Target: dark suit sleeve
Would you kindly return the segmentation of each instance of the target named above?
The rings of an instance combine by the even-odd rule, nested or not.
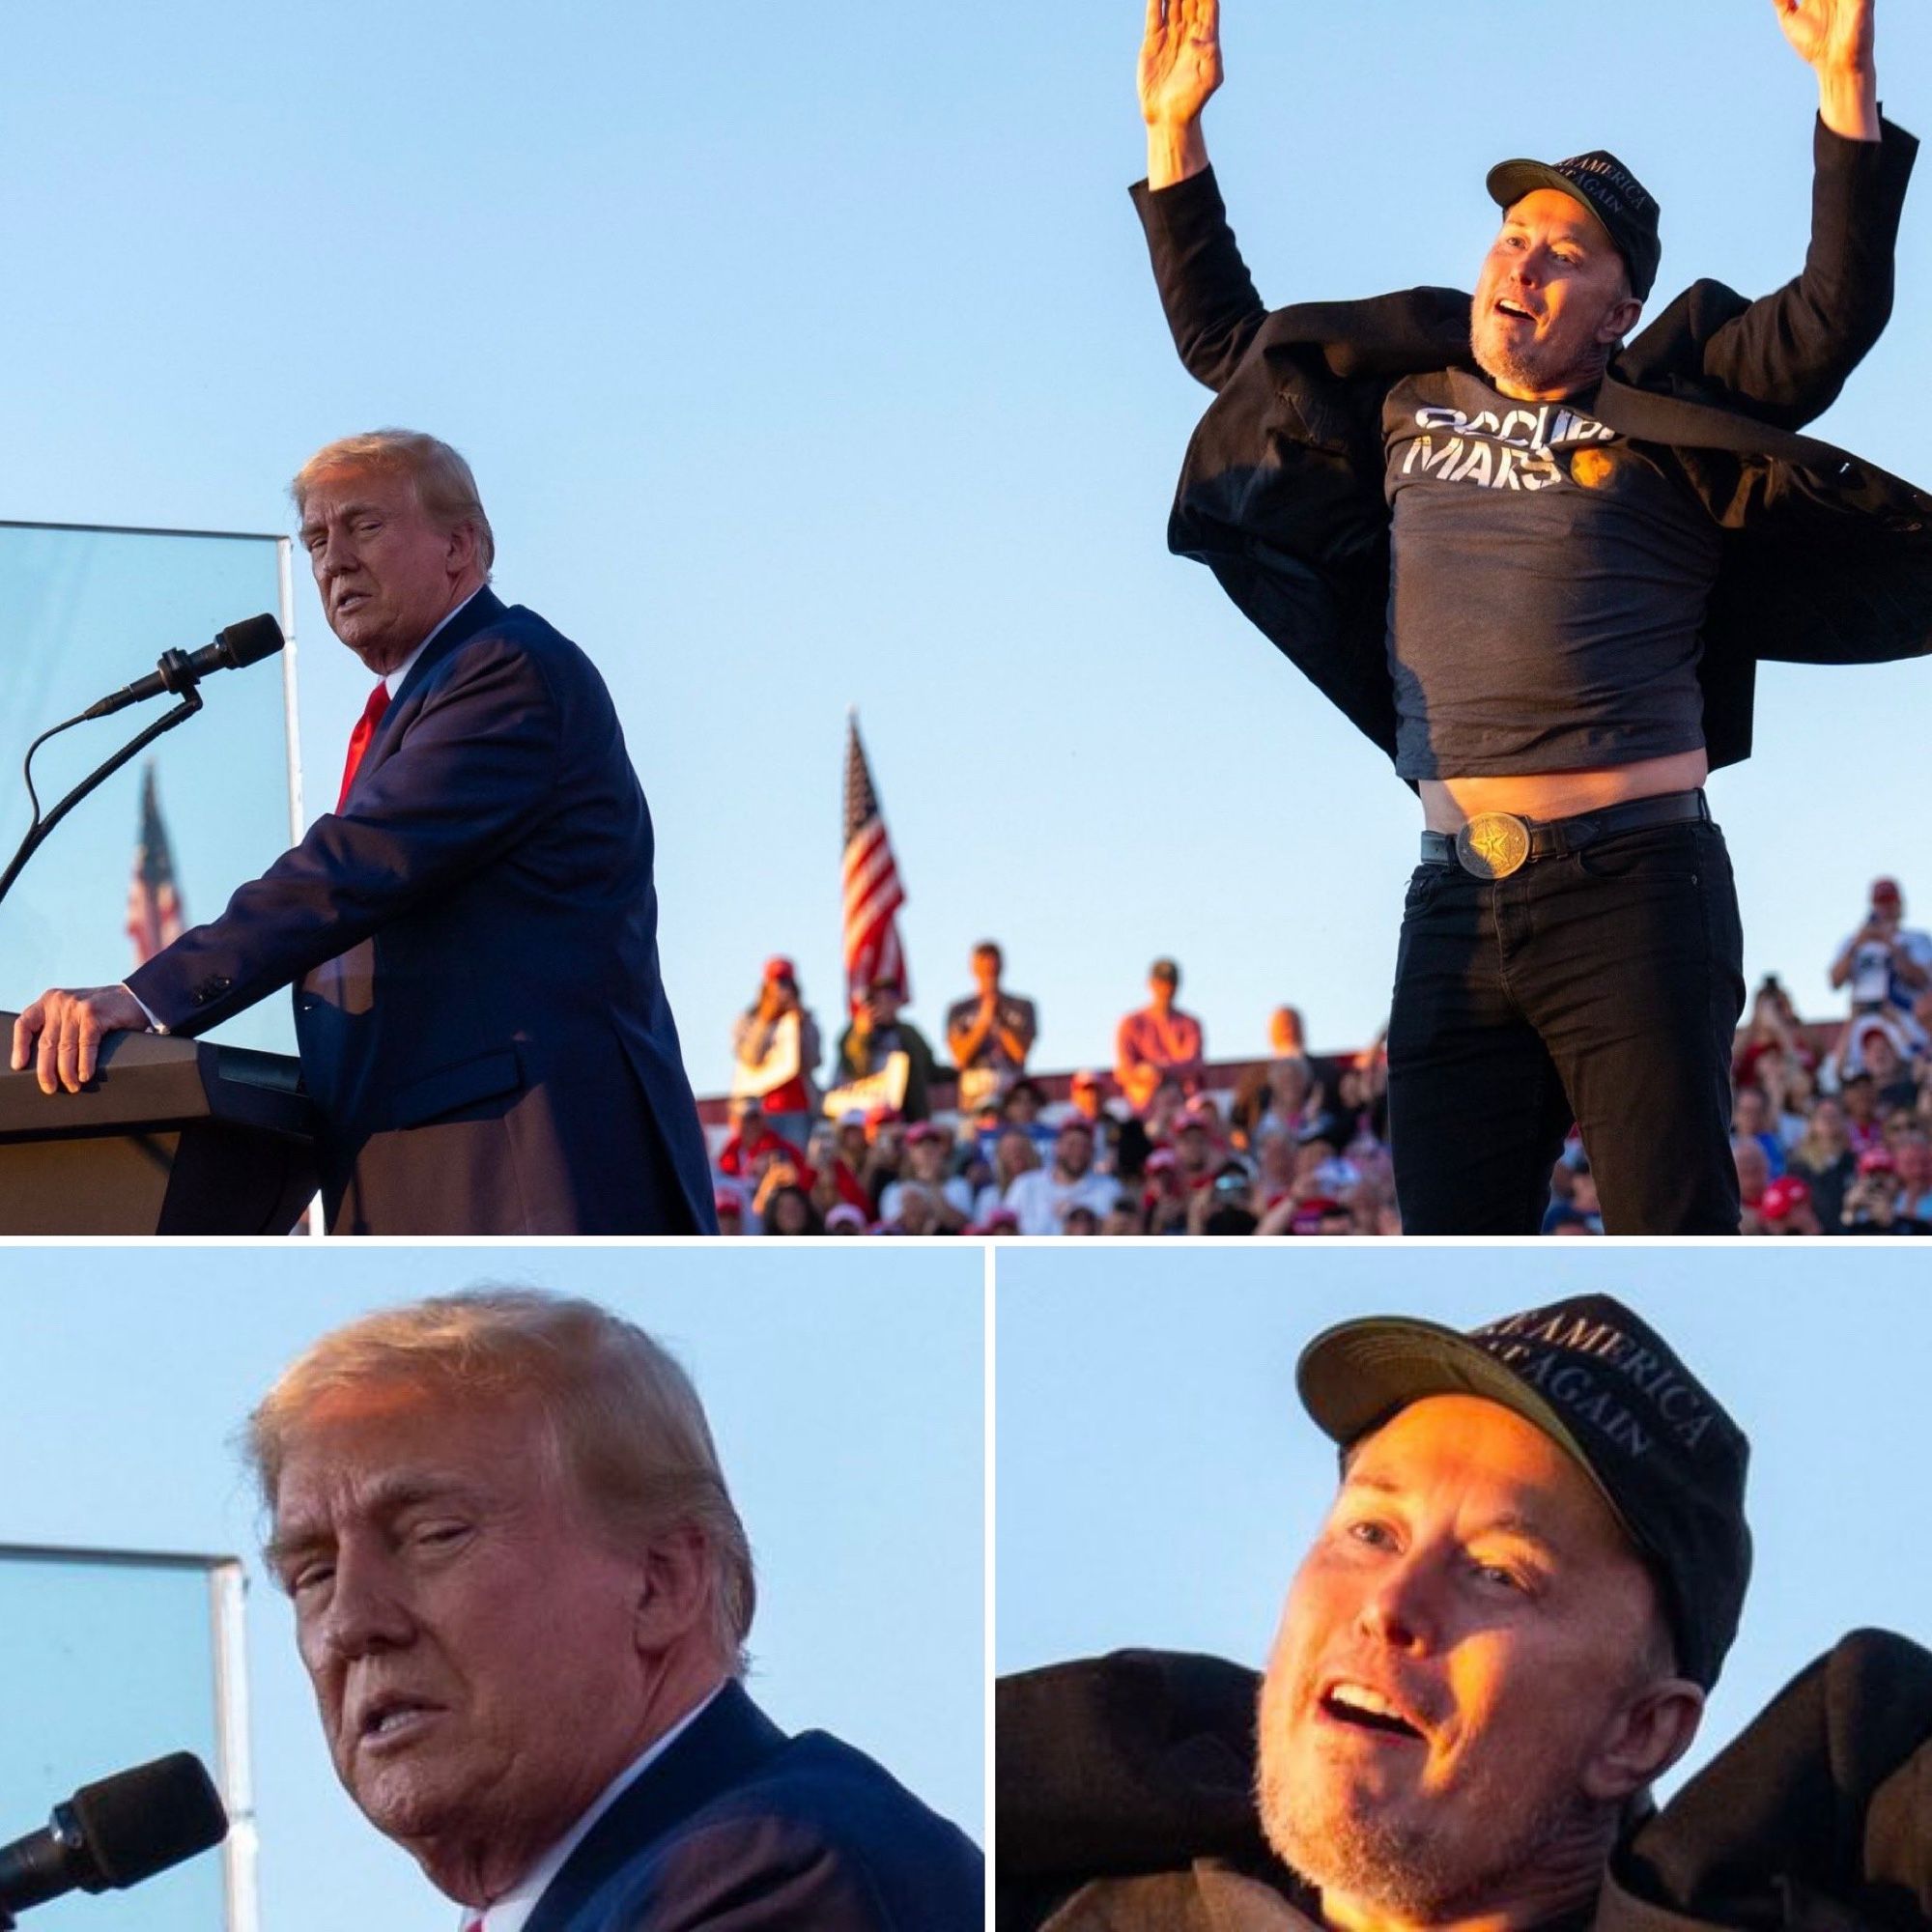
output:
[[[1267,312],[1255,288],[1237,245],[1211,168],[1156,191],[1143,180],[1129,189],[1146,233],[1156,282],[1178,352],[1189,374],[1218,392],[1231,378]]]
[[[1667,386],[1671,363],[1683,368],[1687,333],[1706,395],[1780,428],[1797,431],[1825,411],[1883,330],[1892,310],[1896,232],[1918,145],[1915,137],[1887,121],[1878,143],[1853,140],[1834,134],[1820,120],[1815,127],[1811,238],[1804,270],[1792,282],[1748,305],[1717,283],[1701,282],[1688,292],[1631,349],[1622,374],[1641,386]]]
[[[350,813],[326,815],[260,878],[240,888],[217,920],[192,929],[128,978],[129,990],[171,1031],[191,1035],[204,1031],[366,938],[400,912],[497,858],[544,810],[558,775],[562,711],[540,665],[511,638],[494,631],[465,643],[440,671],[393,752],[359,782]]]

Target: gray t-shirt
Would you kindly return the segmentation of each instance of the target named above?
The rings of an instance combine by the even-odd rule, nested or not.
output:
[[[1385,491],[1393,518],[1388,649],[1398,706],[1398,774],[1411,779],[1542,773],[1623,764],[1702,746],[1702,698],[1697,674],[1703,614],[1719,563],[1719,531],[1681,479],[1644,448],[1620,438],[1587,413],[1587,397],[1558,404],[1509,400],[1480,377],[1456,369],[1404,379],[1384,401]]]

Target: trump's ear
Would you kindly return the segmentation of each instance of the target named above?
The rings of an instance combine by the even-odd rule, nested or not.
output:
[[[707,1615],[712,1586],[712,1569],[707,1539],[696,1525],[677,1524],[656,1534],[646,1548],[640,1567],[633,1628],[639,1652],[652,1653],[668,1651],[703,1623]]]
[[[481,556],[480,536],[477,526],[466,518],[452,526],[446,535],[445,568],[452,579],[461,577],[479,565]]]
[[[1582,1771],[1585,1794],[1595,1800],[1618,1804],[1666,1772],[1690,1748],[1702,1718],[1706,1692],[1696,1684],[1677,1676],[1651,1680],[1631,1694]]]

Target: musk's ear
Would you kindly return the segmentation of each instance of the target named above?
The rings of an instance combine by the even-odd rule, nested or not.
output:
[[[1602,346],[1608,347],[1622,342],[1634,327],[1642,313],[1642,303],[1634,297],[1626,297],[1611,306],[1597,331],[1597,340]]]
[[[1652,1680],[1632,1692],[1606,1727],[1598,1748],[1584,1767],[1582,1782],[1587,1797],[1603,1802],[1619,1804],[1662,1776],[1688,1750],[1696,1734],[1704,1709],[1705,1692],[1698,1685],[1681,1677],[1664,1677]]]
[[[670,1648],[699,1625],[707,1613],[711,1587],[711,1569],[707,1540],[696,1525],[679,1523],[653,1536],[640,1560],[634,1616],[634,1634],[639,1652],[661,1652]]]

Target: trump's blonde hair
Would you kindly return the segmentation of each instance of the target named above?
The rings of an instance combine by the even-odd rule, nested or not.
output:
[[[308,493],[323,474],[344,469],[408,476],[414,482],[419,502],[431,519],[447,531],[469,523],[476,532],[478,561],[487,580],[494,563],[494,535],[469,463],[453,446],[426,434],[396,428],[385,428],[339,439],[311,455],[291,482],[290,491],[298,518],[305,517]]]
[[[623,1547],[675,1528],[694,1528],[702,1539],[710,1579],[710,1630],[722,1666],[740,1673],[755,1605],[753,1569],[745,1531],[728,1493],[704,1411],[692,1381],[672,1356],[642,1329],[590,1301],[529,1289],[486,1286],[374,1313],[324,1336],[288,1367],[248,1419],[243,1448],[271,1520],[284,1463],[309,1411],[326,1396],[350,1389],[402,1383],[467,1402],[534,1400],[543,1420],[554,1466],[604,1531]]]

